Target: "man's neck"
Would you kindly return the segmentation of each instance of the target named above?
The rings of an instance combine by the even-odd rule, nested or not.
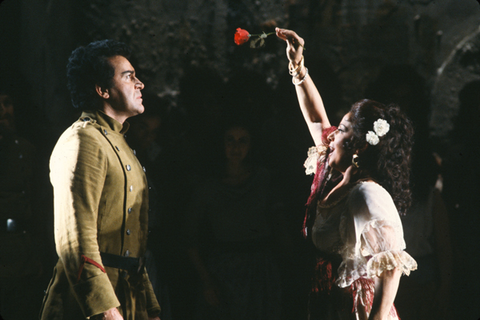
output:
[[[114,119],[123,125],[123,124],[126,120],[128,117],[122,113],[120,113],[116,110],[111,107],[111,106],[107,104],[102,107],[99,109],[103,112],[108,116],[113,119]]]

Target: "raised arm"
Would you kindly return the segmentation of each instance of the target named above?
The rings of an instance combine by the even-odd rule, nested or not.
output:
[[[276,28],[276,33],[279,38],[286,41],[287,45],[286,51],[289,62],[289,67],[294,78],[294,82],[299,103],[302,113],[307,124],[312,137],[316,145],[321,144],[322,131],[331,126],[327,116],[325,108],[321,97],[315,85],[303,64],[303,50],[304,40],[293,31],[284,29]]]

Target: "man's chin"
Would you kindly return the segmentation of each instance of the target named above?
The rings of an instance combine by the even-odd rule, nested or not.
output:
[[[144,108],[143,103],[139,108],[139,114],[140,114],[144,113],[145,109],[145,106]]]

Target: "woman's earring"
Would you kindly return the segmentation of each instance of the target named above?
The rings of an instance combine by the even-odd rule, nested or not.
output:
[[[359,157],[357,154],[353,154],[352,159],[352,164],[357,168],[359,168],[359,163],[358,165]]]

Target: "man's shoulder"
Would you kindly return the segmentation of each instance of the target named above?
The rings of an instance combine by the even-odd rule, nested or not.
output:
[[[76,121],[68,128],[64,131],[64,135],[84,137],[95,137],[101,134],[101,128],[95,119],[88,117],[81,117]]]
[[[61,145],[82,143],[84,141],[89,141],[89,143],[96,141],[101,142],[101,135],[102,137],[101,129],[97,122],[93,118],[85,119],[81,118],[76,121],[62,133],[57,142],[57,147]]]

